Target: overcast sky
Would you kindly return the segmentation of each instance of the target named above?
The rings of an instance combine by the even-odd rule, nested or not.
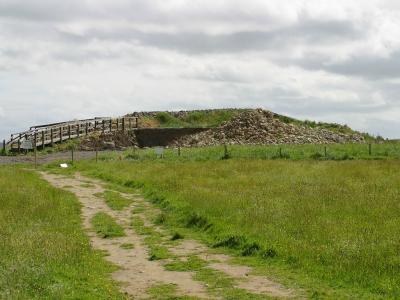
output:
[[[35,124],[98,116],[116,116],[139,110],[168,110],[237,107],[260,107],[298,118],[345,123],[356,129],[393,138],[400,138],[400,1],[396,0],[212,0],[71,0],[65,1],[43,0],[0,0],[0,139]]]

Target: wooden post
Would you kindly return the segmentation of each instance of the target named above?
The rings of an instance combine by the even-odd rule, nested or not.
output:
[[[227,159],[229,157],[228,153],[228,149],[226,143],[224,145],[224,159]]]
[[[18,153],[20,153],[21,143],[20,138],[21,140],[21,134],[19,134],[18,141]]]
[[[68,139],[71,139],[71,127],[72,126],[68,125]]]
[[[71,163],[73,166],[74,162],[74,150],[72,146],[71,148]]]
[[[328,147],[324,146],[324,153],[325,159],[327,156],[327,148]]]
[[[34,158],[35,170],[37,167],[37,148],[36,144],[37,134],[35,130],[34,137],[34,142],[33,146],[34,150]]]
[[[97,128],[97,121],[95,121],[94,130],[98,129]]]
[[[372,155],[372,145],[373,144],[369,143],[369,155]]]
[[[43,129],[42,134],[42,149],[44,149],[45,145],[45,134]]]
[[[78,122],[77,127],[77,136],[79,139],[80,135],[80,125]]]
[[[125,119],[123,116],[122,121],[122,130],[124,133],[125,129]]]
[[[34,150],[34,158],[35,170],[37,167],[37,149],[35,145]]]
[[[109,127],[109,131],[112,132],[112,118],[110,118],[109,123],[110,121]]]
[[[135,127],[138,128],[138,119],[136,116],[135,120],[135,124],[136,122]]]
[[[53,128],[50,129],[50,135],[51,145],[53,148]]]
[[[130,121],[128,123],[129,129],[132,129],[131,123],[131,119],[130,116],[128,120]]]
[[[59,141],[61,144],[63,140],[62,137],[62,126],[60,126],[59,131]]]
[[[116,121],[117,121],[116,126],[116,131],[120,130],[119,129],[119,118],[117,118]]]
[[[85,134],[87,137],[88,133],[88,124],[86,121],[85,128]]]
[[[3,144],[2,148],[3,150],[3,154],[7,153],[6,152],[6,141],[7,140],[3,139]]]
[[[102,120],[102,131],[104,135],[105,129],[105,120]]]

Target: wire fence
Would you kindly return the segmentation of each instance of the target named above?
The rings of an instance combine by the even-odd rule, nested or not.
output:
[[[382,160],[387,159],[400,159],[400,142],[386,142],[377,144],[329,144],[285,145],[224,145],[208,147],[184,148],[166,148],[160,147],[141,149],[131,149],[121,152],[107,152],[99,154],[99,160],[112,160],[116,159],[125,160],[154,160],[158,159],[171,160],[210,160],[233,159],[275,159],[298,160],[310,159],[313,160],[343,160],[366,159]]]

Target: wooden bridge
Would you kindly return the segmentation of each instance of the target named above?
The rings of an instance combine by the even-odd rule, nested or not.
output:
[[[9,142],[3,141],[3,150],[20,151],[23,149],[33,149],[39,147],[43,148],[48,145],[52,145],[56,143],[61,143],[65,141],[89,135],[95,132],[103,133],[119,131],[127,131],[138,127],[138,119],[135,117],[122,117],[118,118],[98,118],[81,120],[77,120],[65,122],[34,126],[27,131],[12,134]]]

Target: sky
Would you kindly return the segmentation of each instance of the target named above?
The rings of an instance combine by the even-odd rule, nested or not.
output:
[[[297,118],[346,124],[358,130],[390,138],[400,138],[400,1],[394,0],[185,0],[75,0],[64,1],[44,0],[0,0],[0,138],[8,138],[9,134],[27,129],[32,125],[100,116],[118,116],[135,111],[223,108],[262,108]]]

